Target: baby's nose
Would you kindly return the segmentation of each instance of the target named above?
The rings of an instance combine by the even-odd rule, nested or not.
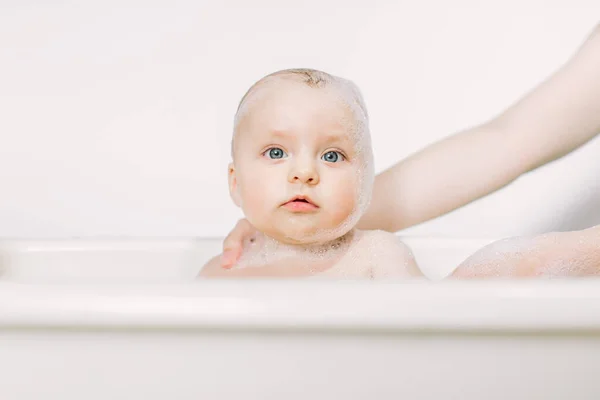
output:
[[[295,168],[290,172],[289,179],[290,183],[299,183],[315,185],[319,183],[319,176],[315,168],[311,166],[305,166],[302,168]]]

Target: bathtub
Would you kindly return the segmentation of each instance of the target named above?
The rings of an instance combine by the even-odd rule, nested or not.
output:
[[[0,241],[0,399],[145,399],[329,399],[600,399],[600,282],[595,279],[463,282],[441,280],[457,263],[490,240],[406,238],[420,264],[432,281],[397,282],[253,281],[194,281],[202,263],[220,250],[220,240],[185,239]]]

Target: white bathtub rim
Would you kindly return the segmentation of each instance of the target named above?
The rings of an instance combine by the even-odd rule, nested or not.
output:
[[[600,333],[600,279],[573,279],[548,281],[406,282],[330,282],[244,281],[210,281],[185,284],[112,285],[47,285],[0,283],[0,329],[19,328],[50,328],[154,329],[297,330],[388,332],[442,331],[467,332],[525,332],[529,331],[566,332],[592,331]]]

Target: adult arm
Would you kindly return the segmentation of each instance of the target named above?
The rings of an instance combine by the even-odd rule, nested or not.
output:
[[[358,224],[361,229],[381,229],[394,232],[445,214],[502,188],[522,175],[569,153],[587,142],[600,133],[600,24],[570,60],[551,76],[517,102],[491,121],[448,137],[399,162],[376,177],[371,206]]]

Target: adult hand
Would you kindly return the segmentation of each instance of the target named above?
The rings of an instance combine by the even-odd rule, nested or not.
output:
[[[239,259],[241,255],[245,242],[252,242],[256,240],[258,231],[251,225],[247,219],[240,219],[234,228],[225,239],[223,243],[223,252],[221,258],[221,267],[228,269],[232,268]]]

